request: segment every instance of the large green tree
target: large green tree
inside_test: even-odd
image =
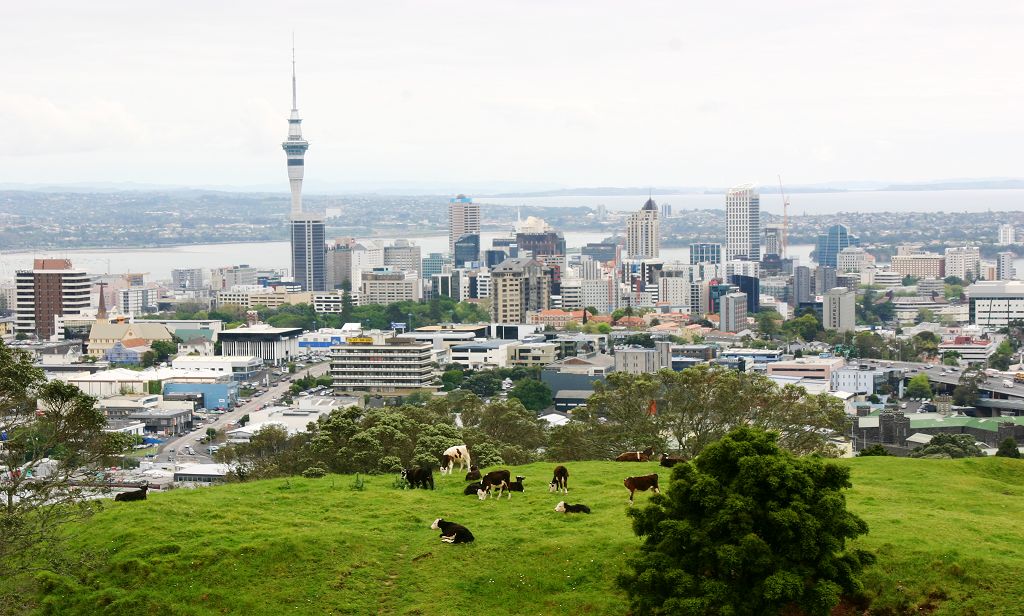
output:
[[[508,394],[509,398],[513,398],[519,400],[525,408],[534,411],[540,411],[550,407],[553,403],[552,391],[550,387],[542,381],[533,379],[521,379],[512,387]]]
[[[108,492],[107,480],[100,471],[133,443],[128,435],[105,432],[106,420],[93,399],[74,386],[58,380],[47,381],[42,371],[32,366],[32,358],[23,352],[10,349],[0,342],[0,488],[0,574],[5,577],[40,568],[59,568],[62,557],[61,546],[66,525],[89,516],[101,506],[94,496]]]
[[[628,562],[628,570],[617,579],[630,598],[634,613],[675,615],[800,613],[810,616],[827,616],[844,593],[855,594],[863,589],[857,575],[874,557],[865,551],[846,549],[846,542],[869,531],[865,522],[847,509],[843,490],[851,487],[849,469],[815,456],[798,457],[780,448],[773,433],[745,427],[736,429],[704,450],[696,460],[675,466],[666,493],[652,496],[648,507],[630,510],[635,533],[644,538],[639,555]]]
[[[931,399],[932,393],[930,383],[926,374],[922,372],[916,375],[909,380],[908,385],[905,392],[907,397],[912,398],[920,398]]]

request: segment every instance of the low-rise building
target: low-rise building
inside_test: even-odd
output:
[[[573,356],[555,362],[544,367],[541,373],[541,378],[553,391],[570,390],[592,390],[594,381],[604,381],[607,375],[614,371],[615,359],[612,355],[594,353],[589,355]]]
[[[558,345],[547,342],[535,342],[531,343],[523,343],[513,346],[506,347],[508,351],[508,367],[520,366],[525,367],[542,367],[557,361],[558,357]]]
[[[256,356],[262,359],[266,364],[279,365],[292,361],[299,353],[298,340],[302,333],[302,328],[279,328],[260,323],[250,326],[245,326],[223,331],[218,336],[222,346],[223,355],[248,356]]]
[[[989,339],[977,339],[970,336],[957,336],[951,339],[941,342],[938,346],[939,355],[949,352],[955,352],[959,354],[961,364],[984,363],[994,354],[997,348],[996,341]]]
[[[512,350],[522,344],[517,340],[482,340],[458,344],[450,347],[450,361],[473,370],[482,370],[508,367],[509,356]]]
[[[798,377],[831,383],[831,376],[833,371],[838,369],[845,365],[845,360],[841,357],[811,357],[791,360],[774,362],[767,365],[767,375],[772,376],[783,376]]]
[[[841,367],[832,371],[830,378],[830,386],[832,391],[839,391],[862,395],[869,395],[883,393],[893,393],[902,397],[903,376],[904,372],[903,368],[864,364],[854,364]]]
[[[331,374],[335,389],[342,391],[353,391],[400,394],[418,390],[435,388],[436,371],[433,365],[433,356],[431,344],[394,336],[394,331],[365,331],[361,336],[347,338],[346,343],[331,350]]]
[[[232,380],[242,382],[254,378],[263,368],[263,360],[255,356],[233,356],[229,355],[213,356],[195,356],[181,355],[172,360],[172,368],[190,371],[203,371],[219,373],[229,375]]]
[[[1024,320],[1024,281],[980,281],[968,286],[965,291],[969,299],[969,312],[970,322],[975,325],[996,328],[1005,327],[1013,320]]]

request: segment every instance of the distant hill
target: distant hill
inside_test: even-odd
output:
[[[625,614],[628,604],[613,582],[625,559],[641,542],[631,532],[622,477],[659,471],[668,486],[668,472],[654,464],[570,463],[570,502],[586,503],[594,513],[568,516],[552,511],[560,497],[547,491],[552,462],[513,468],[513,474],[526,475],[526,491],[500,502],[462,495],[463,478],[435,476],[436,491],[409,491],[393,489],[393,476],[369,476],[364,491],[354,491],[352,476],[331,476],[316,480],[294,478],[151,494],[146,502],[111,503],[104,512],[74,530],[69,558],[88,557],[84,579],[47,575],[44,611],[55,614],[456,614]],[[867,521],[871,532],[856,544],[878,554],[879,562],[865,573],[867,595],[875,601],[868,614],[1019,615],[1024,579],[1018,574],[1024,558],[1024,529],[1016,522],[1024,517],[1024,461],[1003,459],[929,460],[862,458],[841,462],[852,467],[854,488],[847,495],[849,507]],[[478,539],[472,545],[444,545],[429,525],[438,516],[467,525]],[[647,494],[636,497],[640,507],[650,498]]]

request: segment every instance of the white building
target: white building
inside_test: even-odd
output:
[[[961,247],[947,248],[945,251],[945,276],[954,276],[966,281],[973,280],[977,280],[980,276],[980,251],[978,247],[970,246]]]
[[[450,361],[473,370],[485,370],[495,368],[504,368],[509,367],[509,358],[513,349],[522,343],[517,340],[488,340],[484,341],[475,341],[454,345],[450,349]]]
[[[731,188],[726,194],[726,203],[727,240],[724,260],[730,260],[740,256],[744,256],[751,261],[760,261],[760,221],[759,196],[752,183]]]
[[[969,298],[970,322],[974,325],[997,328],[1006,326],[1013,320],[1024,319],[1024,282],[1018,281],[983,281],[971,284],[964,290]]]
[[[236,381],[243,381],[248,380],[263,369],[263,361],[260,357],[252,356],[233,356],[229,355],[213,356],[193,356],[183,355],[172,359],[171,368],[195,372],[214,373],[229,375]]]
[[[736,332],[748,328],[747,317],[747,293],[735,292],[729,293],[721,297],[720,326],[720,330],[724,332]]]
[[[875,257],[869,253],[863,248],[856,246],[850,246],[840,251],[837,255],[837,270],[840,272],[860,272],[866,265],[875,263]]]
[[[131,287],[119,290],[118,295],[118,306],[124,315],[138,316],[148,311],[154,310],[158,293],[156,289],[152,289],[140,287]]]
[[[997,254],[996,269],[996,279],[1001,280],[1014,280],[1016,277],[1015,267],[1014,265],[1015,253],[1006,251],[1008,252],[1001,252]]]
[[[358,299],[359,305],[379,304],[385,305],[403,301],[418,301],[421,297],[421,284],[416,272],[390,271],[383,268],[379,270],[361,272],[362,281],[359,288]]]
[[[930,253],[898,254],[892,257],[891,266],[892,271],[897,272],[903,276],[911,276],[915,278],[945,278],[945,258],[941,255]]]
[[[480,222],[480,206],[464,195],[460,194],[449,200],[449,254],[454,254],[454,246],[456,241],[463,236],[469,234],[480,234],[481,229]]]
[[[734,259],[725,262],[725,271],[727,280],[731,280],[731,276],[738,275],[753,277],[759,277],[760,271],[760,263],[757,261]]]
[[[652,198],[645,202],[641,210],[630,215],[627,222],[626,247],[630,259],[643,259],[658,258],[660,251],[660,225],[657,206]]]
[[[260,323],[255,325],[227,330],[220,332],[218,337],[222,347],[223,355],[256,356],[262,359],[266,364],[278,365],[289,362],[299,354],[298,338],[302,333],[302,328],[279,328]]]
[[[823,297],[823,327],[827,330],[834,330],[840,332],[853,332],[856,324],[856,292],[844,287],[837,287],[827,291]]]
[[[384,393],[398,393],[434,388],[436,373],[432,365],[434,359],[431,344],[404,338],[396,338],[392,331],[382,332],[364,332],[362,336],[348,338],[345,345],[335,347],[331,353],[331,374],[337,390]]]
[[[998,245],[1012,245],[1016,243],[1016,230],[1014,225],[1010,224],[1001,224],[999,228]]]

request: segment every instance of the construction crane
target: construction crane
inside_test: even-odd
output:
[[[786,257],[788,242],[788,212],[789,200],[784,191],[781,175],[778,175],[779,187],[783,202],[783,229],[781,246],[782,258]]]

